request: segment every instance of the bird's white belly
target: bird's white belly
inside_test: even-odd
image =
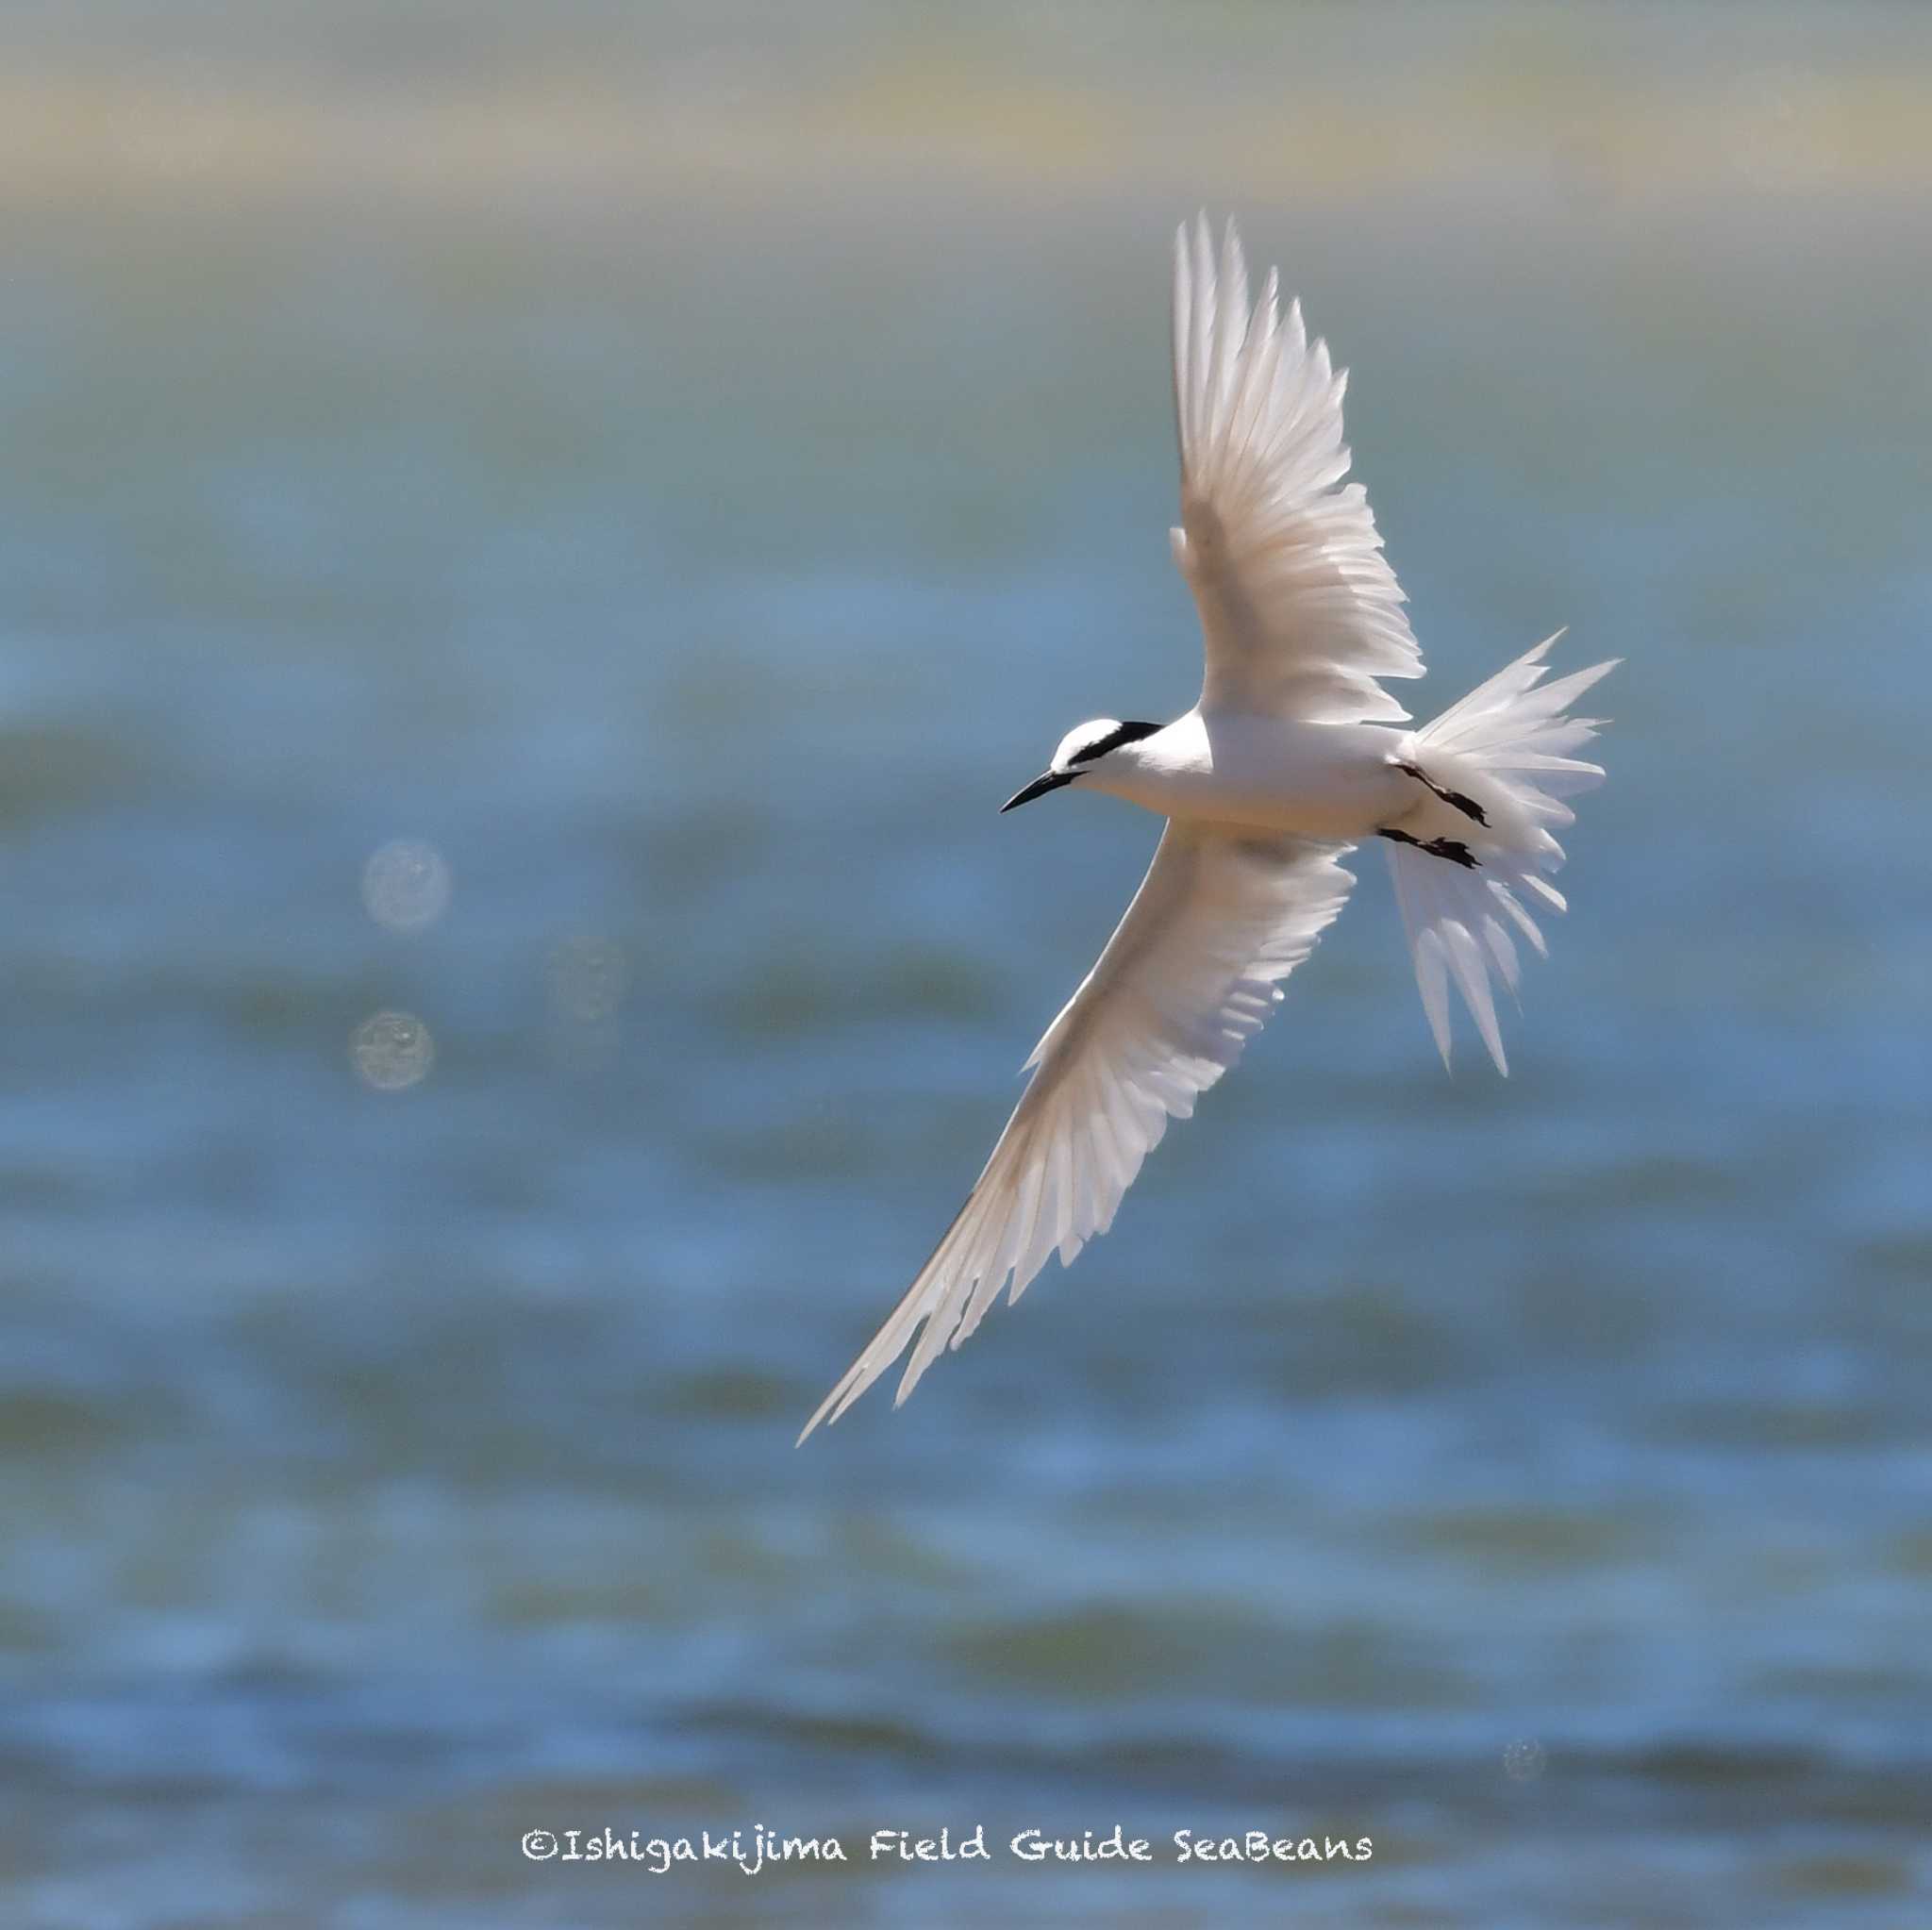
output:
[[[1366,838],[1413,806],[1415,786],[1391,761],[1407,733],[1381,725],[1308,724],[1243,716],[1203,717],[1196,711],[1143,742],[1136,770],[1095,774],[1103,787],[1166,816],[1240,824],[1322,840],[1351,840]]]

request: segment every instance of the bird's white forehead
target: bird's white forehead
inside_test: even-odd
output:
[[[1052,769],[1064,770],[1084,749],[1102,740],[1120,728],[1120,720],[1103,718],[1089,721],[1076,725],[1062,738],[1053,757]]]

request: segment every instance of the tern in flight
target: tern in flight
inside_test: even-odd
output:
[[[1600,782],[1602,768],[1575,757],[1600,724],[1568,709],[1614,662],[1543,683],[1548,639],[1419,729],[1379,680],[1423,676],[1424,666],[1362,486],[1348,482],[1341,408],[1345,376],[1305,332],[1298,303],[1280,316],[1274,273],[1252,308],[1241,242],[1230,222],[1218,256],[1205,216],[1176,235],[1172,352],[1182,485],[1171,552],[1198,606],[1207,662],[1199,702],[1169,724],[1098,719],[1067,732],[1045,772],[1009,799],[1006,810],[1068,788],[1105,791],[1162,816],[1167,824],[1145,879],[1099,958],[1026,1061],[1031,1078],[969,1197],[901,1302],[804,1429],[837,1418],[916,1340],[895,1399],[904,1401],[940,1352],[970,1337],[1008,1281],[1015,1301],[1056,1249],[1064,1266],[1111,1223],[1122,1197],[1166,1128],[1233,1067],[1355,882],[1340,861],[1371,836],[1384,840],[1427,1020],[1446,1065],[1452,980],[1499,1072],[1507,1073],[1491,977],[1517,986],[1515,934],[1543,952],[1533,912],[1565,908],[1544,875],[1562,862],[1554,831],[1573,821],[1563,798]]]

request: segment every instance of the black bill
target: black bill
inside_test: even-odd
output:
[[[1071,782],[1076,773],[1058,773],[1050,771],[1038,777],[1016,793],[1001,808],[1002,813],[1032,801]]]

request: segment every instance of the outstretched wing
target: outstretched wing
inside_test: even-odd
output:
[[[841,1413],[900,1356],[924,1324],[895,1397],[902,1403],[943,1346],[958,1346],[975,1327],[1008,1279],[1016,1300],[1056,1247],[1068,1265],[1088,1239],[1108,1229],[1120,1201],[1172,1117],[1191,1117],[1196,1097],[1231,1068],[1281,993],[1277,983],[1307,957],[1343,904],[1355,878],[1337,861],[1351,846],[1170,823],[1143,883],[1097,962],[1026,1061],[1034,1074],[969,1198],[892,1315],[820,1406],[799,1439]]]
[[[1420,677],[1424,666],[1362,486],[1341,483],[1351,459],[1341,433],[1345,372],[1332,372],[1325,342],[1307,340],[1298,302],[1278,318],[1274,272],[1251,312],[1241,241],[1230,221],[1217,267],[1205,214],[1176,235],[1173,348],[1181,474],[1181,526],[1170,532],[1174,557],[1196,599],[1206,641],[1203,707],[1324,722],[1400,721],[1408,715],[1374,679]]]

